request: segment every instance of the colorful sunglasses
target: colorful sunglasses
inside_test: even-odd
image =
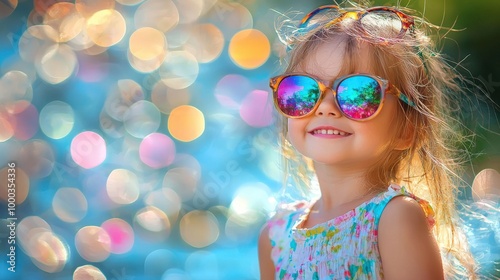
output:
[[[329,87],[312,77],[301,74],[289,74],[275,77],[270,79],[270,87],[272,88],[274,101],[276,107],[280,113],[289,118],[300,118],[305,117],[313,113],[319,105],[327,89],[331,89],[334,95],[338,107],[343,115],[349,119],[361,121],[368,120],[376,116],[380,111],[383,105],[385,94],[388,93],[393,94],[410,106],[415,107],[415,104],[409,100],[407,96],[402,93],[393,85],[386,80],[376,76],[365,74],[353,74],[337,78],[333,83],[332,87]]]
[[[408,30],[413,31],[414,27],[414,18],[392,7],[381,7],[383,6],[374,7],[364,10],[345,10],[335,5],[325,5],[319,7],[308,14],[302,19],[298,27],[301,32],[313,29],[319,25],[323,25],[327,27],[331,26],[347,18],[350,18],[359,21],[360,25],[363,29],[366,35],[381,41],[391,41],[395,39],[402,38]]]

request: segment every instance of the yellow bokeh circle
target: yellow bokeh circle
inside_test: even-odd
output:
[[[181,219],[179,225],[180,229],[181,237],[186,243],[195,248],[203,248],[208,246],[214,243],[218,238],[220,234],[220,230],[217,221],[217,219],[211,212],[207,211],[194,210],[184,215]]]
[[[260,31],[255,29],[247,29],[239,32],[232,37],[229,46],[229,55],[233,62],[240,67],[246,69],[254,69],[259,67],[266,62],[270,55],[271,48],[267,36]]]
[[[102,10],[95,13],[87,20],[86,25],[86,31],[89,37],[96,45],[107,48],[116,44],[122,40],[126,32],[126,22],[123,16],[118,11],[110,9],[105,9],[107,10]]]
[[[145,27],[137,30],[130,36],[129,43],[129,48],[132,55],[137,58],[141,60],[149,60],[154,59],[165,54],[166,53],[167,45],[166,39],[163,33],[156,29],[149,27]]]
[[[176,139],[180,141],[187,142],[192,141],[199,137],[204,132],[205,128],[205,121],[203,113],[198,109],[192,106],[187,105],[183,105],[173,109],[170,114],[168,120],[168,129],[171,135]]]

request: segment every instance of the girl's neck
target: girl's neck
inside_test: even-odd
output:
[[[371,186],[366,180],[366,175],[365,171],[355,170],[348,168],[342,168],[319,164],[315,164],[315,168],[321,193],[321,197],[316,205],[322,208],[321,210],[327,211],[353,203],[362,202],[369,199],[381,190],[382,186]]]

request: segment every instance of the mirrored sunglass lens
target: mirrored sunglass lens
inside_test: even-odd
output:
[[[320,97],[320,91],[318,83],[312,78],[304,76],[290,76],[283,79],[279,85],[276,93],[276,98],[278,109],[282,111],[286,115],[296,117],[305,115],[313,109]]]
[[[389,11],[380,10],[378,11],[371,11],[364,15],[361,19],[361,23],[364,29],[369,36],[384,38],[397,38],[402,30],[403,25],[400,18],[396,13]]]
[[[340,13],[338,9],[332,8],[326,8],[318,11],[314,11],[310,16],[305,24],[300,27],[304,28],[308,30],[311,30],[321,25],[323,25],[339,17]]]
[[[375,114],[379,107],[381,102],[382,90],[380,86],[376,80],[370,77],[361,75],[347,78],[340,83],[337,88],[337,101],[344,114],[353,119],[365,119],[370,117]]]

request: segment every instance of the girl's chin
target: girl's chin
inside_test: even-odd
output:
[[[339,165],[345,164],[344,163],[341,159],[337,159],[330,157],[320,156],[322,157],[310,157],[312,161],[316,164],[332,166]]]

